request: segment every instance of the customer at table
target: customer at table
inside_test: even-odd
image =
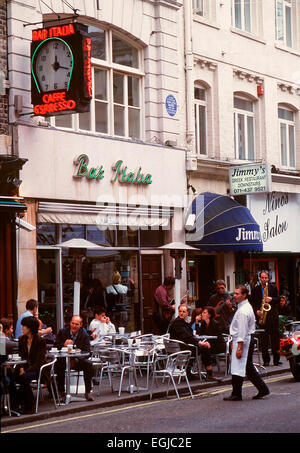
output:
[[[13,319],[11,318],[1,318],[0,323],[2,324],[3,328],[3,333],[5,337],[5,346],[6,354],[13,354],[18,352],[18,341],[15,341],[13,335]]]
[[[89,327],[89,331],[93,337],[93,339],[96,339],[102,336],[106,335],[110,333],[116,333],[115,325],[111,322],[109,317],[107,315],[106,317],[106,312],[104,308],[102,307],[96,307],[95,311],[94,312],[94,318],[91,322]]]
[[[73,316],[70,322],[70,325],[63,329],[59,330],[56,338],[55,345],[59,349],[60,349],[69,345],[74,345],[83,352],[90,352],[90,343],[89,336],[83,329],[83,319],[79,316]],[[92,384],[93,368],[92,363],[85,358],[75,358],[70,361],[71,369],[84,372],[85,392],[85,397],[87,401],[93,401],[94,399],[90,393],[91,392]],[[55,366],[57,377],[58,390],[62,397],[65,392],[64,386],[65,380],[66,359],[63,357],[57,359]]]
[[[12,403],[12,407],[16,407],[17,402],[21,401],[24,405],[24,413],[34,413],[34,397],[30,383],[33,380],[37,380],[41,366],[46,363],[46,340],[38,335],[39,325],[38,320],[33,316],[26,316],[21,322],[23,334],[19,339],[19,354],[22,360],[26,360],[27,363],[17,366],[10,384],[10,398]],[[16,391],[15,383],[20,384],[20,388],[17,393]]]
[[[199,335],[199,331],[201,326],[202,316],[202,308],[195,308],[192,312],[190,324],[194,332],[195,330],[196,332],[196,334]]]
[[[207,373],[207,380],[214,380],[212,373],[211,364],[210,343],[207,341],[199,341],[193,334],[193,330],[187,320],[189,314],[187,305],[181,304],[178,310],[178,316],[170,325],[169,331],[170,335],[170,339],[178,340],[187,344],[185,345],[181,345],[181,349],[190,349],[193,355],[195,352],[193,348],[188,345],[196,346],[201,356],[202,361],[206,369]],[[190,373],[190,369],[188,369],[188,374],[189,378],[194,378]]]

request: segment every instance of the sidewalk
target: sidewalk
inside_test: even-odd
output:
[[[142,401],[146,401],[150,399],[148,390],[140,390],[131,394],[125,389],[128,384],[128,379],[126,375],[123,384],[123,390],[120,397],[118,395],[119,377],[114,378],[114,394],[112,392],[107,379],[103,380],[100,397],[98,394],[98,384],[93,389],[94,402],[83,401],[77,402],[73,401],[66,406],[62,405],[55,409],[54,403],[48,399],[48,391],[44,390],[44,400],[40,400],[38,414],[22,415],[19,417],[14,416],[10,417],[5,415],[1,417],[1,427],[19,425],[24,423],[41,421],[50,418],[54,418],[70,414],[75,415],[79,412],[122,405]],[[190,381],[193,392],[207,388],[227,385],[231,383],[231,375],[219,381],[208,382],[204,381],[200,382],[199,378]],[[271,366],[267,367],[265,372],[261,373],[263,378],[269,376],[277,374],[282,374],[290,370],[289,363],[285,358],[280,358],[283,363],[281,366]],[[154,382],[152,399],[166,399],[166,394],[167,384],[163,384],[159,380],[158,388]],[[187,383],[181,383],[178,387],[180,396],[188,394]],[[145,377],[138,377],[138,384],[141,388],[146,386],[146,381]],[[169,397],[174,397],[175,393],[171,382],[169,388]],[[222,368],[220,373],[214,371],[215,377],[224,377],[224,372]],[[84,386],[80,385],[78,396],[83,396]]]

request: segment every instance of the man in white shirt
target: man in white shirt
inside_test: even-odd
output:
[[[114,324],[110,322],[110,318],[106,316],[105,308],[101,307],[97,307],[95,310],[95,317],[91,322],[89,328],[89,329],[92,333],[94,339],[98,338],[104,335],[106,335],[110,333],[115,333],[116,331]]]
[[[251,305],[248,300],[248,289],[243,285],[238,285],[234,292],[233,298],[237,305],[237,309],[230,325],[230,334],[232,338],[231,372],[232,376],[232,394],[228,397],[223,398],[226,401],[242,401],[242,387],[245,374],[250,381],[258,390],[258,394],[253,397],[253,399],[258,399],[262,398],[270,393],[268,388],[257,371],[253,364],[252,359],[254,347],[254,339],[253,334],[255,330],[255,316]]]

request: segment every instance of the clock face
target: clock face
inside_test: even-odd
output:
[[[43,43],[36,49],[36,53],[34,57],[35,61],[34,62],[33,71],[37,80],[37,84],[39,87],[39,91],[45,92],[59,90],[68,90],[72,74],[74,62],[72,51],[65,41],[59,38],[50,38]]]

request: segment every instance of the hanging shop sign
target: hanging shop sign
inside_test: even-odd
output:
[[[122,160],[118,160],[115,164],[112,165],[113,174],[111,180],[112,184],[118,181],[121,183],[125,183],[141,185],[142,184],[148,185],[152,183],[152,175],[148,173],[143,172],[141,167],[134,171],[130,171],[126,165],[124,164]],[[89,157],[85,154],[81,154],[74,159],[74,164],[76,168],[74,175],[73,174],[74,178],[86,178],[89,180],[101,181],[104,177],[104,170],[102,164],[101,166],[93,167],[89,166]]]
[[[233,196],[257,193],[271,192],[271,173],[269,164],[252,164],[250,165],[244,165],[232,167],[229,169],[229,173],[230,193]]]
[[[31,95],[34,112],[35,115],[50,116],[80,112],[88,112],[92,93],[91,62],[91,39],[88,35],[88,27],[82,24],[75,23],[71,24],[33,30],[32,34],[31,53]]]

